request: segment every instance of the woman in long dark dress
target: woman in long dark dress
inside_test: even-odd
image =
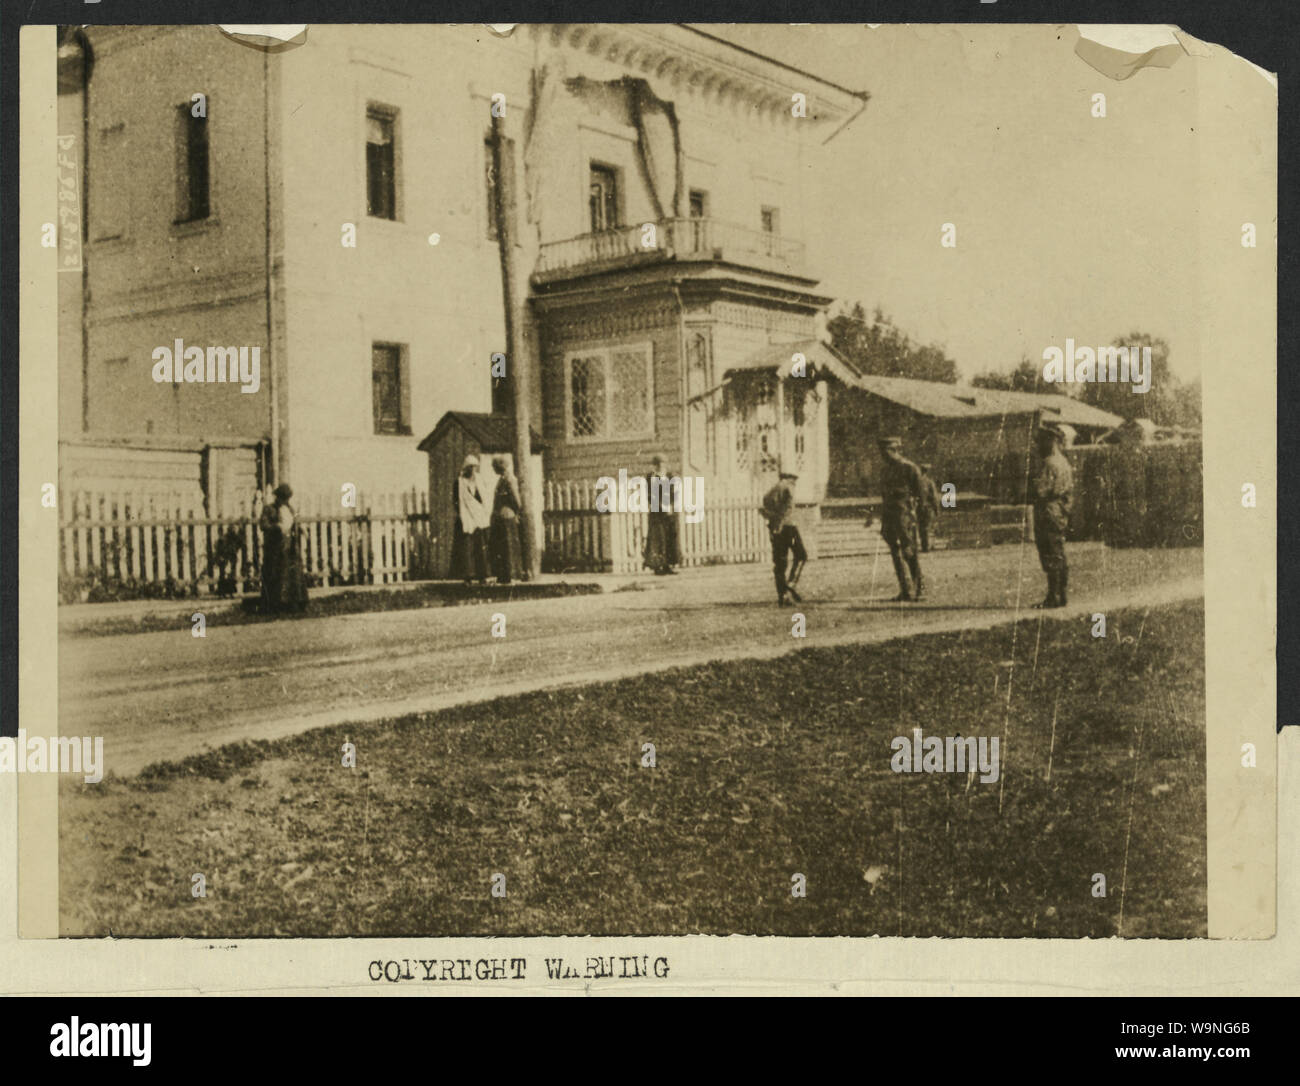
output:
[[[262,611],[269,613],[304,609],[306,605],[306,589],[297,545],[296,514],[289,503],[293,493],[290,485],[282,483],[274,490],[274,503],[264,506],[260,518],[260,524],[263,534],[262,569]]]
[[[491,518],[491,548],[493,572],[499,584],[510,584],[513,578],[522,572],[521,553],[518,528],[521,504],[517,482],[505,457],[496,455],[492,462],[497,478]]]
[[[648,515],[647,534],[642,563],[659,575],[672,574],[676,572],[672,567],[680,563],[677,517],[678,496],[671,480],[665,473],[663,457],[655,456],[652,461],[653,470],[646,480],[651,509]]]

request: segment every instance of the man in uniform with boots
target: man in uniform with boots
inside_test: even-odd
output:
[[[1060,608],[1067,604],[1068,569],[1065,552],[1065,542],[1073,489],[1073,471],[1063,451],[1065,435],[1052,424],[1040,423],[1036,433],[1037,469],[1030,481],[1030,498],[1033,504],[1033,521],[1035,540],[1041,564],[1048,581],[1047,596],[1037,608]]]
[[[771,543],[774,573],[779,605],[784,605],[791,599],[795,602],[803,602],[795,587],[807,558],[807,554],[798,528],[793,519],[795,507],[793,485],[798,476],[794,472],[780,471],[778,482],[763,497],[761,512],[768,525]],[[793,553],[793,562],[787,575],[787,563]]]
[[[883,461],[882,482],[881,534],[889,546],[900,590],[894,601],[921,600],[923,591],[923,582],[918,555],[917,507],[924,499],[923,475],[917,465],[903,456],[901,438],[894,436],[880,438],[879,447]]]

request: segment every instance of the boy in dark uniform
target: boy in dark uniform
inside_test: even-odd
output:
[[[798,528],[793,519],[795,507],[793,486],[798,474],[782,470],[777,483],[764,496],[761,511],[768,524],[772,548],[774,574],[779,604],[784,606],[790,598],[795,602],[801,602],[801,597],[795,587],[807,558],[807,554]],[[787,577],[787,563],[792,552],[793,561]]]
[[[878,444],[883,462],[881,481],[881,534],[889,546],[900,590],[894,601],[921,600],[923,583],[917,550],[918,546],[916,509],[924,499],[922,473],[915,463],[902,457],[902,440],[895,436],[881,438]]]

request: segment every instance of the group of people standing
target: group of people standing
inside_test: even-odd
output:
[[[503,585],[527,576],[523,566],[520,533],[521,493],[507,457],[492,457],[493,479],[482,479],[479,456],[467,455],[452,488],[454,519],[452,573],[467,584],[486,584],[489,572]],[[930,464],[919,465],[903,456],[901,438],[887,435],[878,441],[882,459],[880,529],[890,551],[899,589],[894,601],[920,601],[924,595],[924,581],[918,554],[931,550],[932,529],[940,507],[938,489],[929,474]],[[1041,609],[1067,605],[1068,567],[1064,548],[1073,490],[1073,471],[1063,452],[1064,433],[1045,423],[1036,432],[1037,461],[1029,489],[1037,551],[1049,584]],[[280,483],[258,518],[263,535],[262,608],[269,613],[304,609],[306,604],[306,588],[297,544],[291,487]],[[778,604],[803,601],[796,587],[808,557],[795,517],[797,473],[782,469],[776,484],[763,496],[761,511],[769,530]],[[656,455],[647,481],[649,492],[664,498],[649,515],[643,562],[658,575],[672,574],[680,559],[674,483],[666,474],[662,457]]]
[[[882,457],[880,531],[890,550],[899,590],[893,601],[921,601],[925,592],[919,554],[930,551],[934,524],[940,508],[939,491],[930,475],[930,464],[919,465],[903,456],[901,437],[885,435],[877,443]],[[1035,438],[1037,458],[1029,489],[1036,546],[1048,583],[1047,595],[1037,608],[1059,608],[1067,605],[1068,566],[1064,548],[1073,490],[1073,472],[1063,452],[1064,432],[1048,423],[1039,426]],[[795,505],[793,487],[798,475],[781,470],[778,482],[765,495],[761,509],[769,528],[778,604],[802,601],[795,586],[808,556],[793,516]]]
[[[492,458],[493,479],[484,479],[480,473],[480,460],[475,454],[466,456],[459,474],[453,484],[451,496],[455,512],[452,553],[452,573],[469,585],[473,583],[486,584],[489,571],[500,584],[510,584],[515,578],[524,576],[519,528],[521,502],[518,484],[507,458],[499,455]]]

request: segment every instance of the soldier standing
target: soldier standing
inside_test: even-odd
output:
[[[1035,540],[1041,564],[1048,581],[1047,596],[1037,608],[1054,608],[1066,606],[1067,601],[1068,568],[1064,546],[1073,491],[1073,471],[1063,452],[1064,434],[1051,424],[1040,424],[1036,434],[1036,442],[1039,464],[1030,484]]]
[[[918,545],[916,508],[925,499],[921,472],[915,463],[903,457],[901,438],[894,436],[880,438],[879,447],[883,461],[882,484],[881,534],[889,546],[900,590],[894,601],[921,600],[923,583],[917,550]]]
[[[920,467],[922,474],[923,497],[918,508],[918,525],[922,553],[928,553],[931,549],[931,539],[933,526],[940,509],[940,501],[937,487],[931,476],[931,464],[922,464]]]
[[[768,525],[772,549],[774,574],[779,605],[787,604],[789,598],[801,603],[801,597],[794,587],[798,580],[807,557],[798,527],[793,520],[795,505],[793,485],[798,476],[793,472],[781,471],[777,482],[762,499],[761,512]],[[787,577],[787,564],[792,553],[793,561]]]

